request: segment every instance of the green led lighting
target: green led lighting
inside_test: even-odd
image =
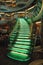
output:
[[[13,47],[8,49],[10,50],[23,53],[28,53],[28,50],[24,49],[22,49]],[[29,52],[30,52],[30,51],[29,50]]]
[[[28,42],[18,42],[17,40],[16,44],[27,45],[31,45],[30,41]]]
[[[26,54],[16,52],[12,51],[8,54],[8,58],[9,56],[10,58],[15,59],[21,61],[25,61],[30,60],[30,56],[29,56]]]
[[[20,48],[29,49],[31,48],[31,46],[21,45],[16,45],[15,43],[14,47]]]
[[[32,50],[31,46],[32,48],[31,44],[32,45],[30,37],[31,34],[30,29],[28,23],[24,20],[26,19],[20,18],[18,18],[20,22],[20,28],[18,36],[16,40],[17,41],[13,41],[15,37],[16,32],[15,34],[13,30],[13,32],[10,37],[10,43],[14,42],[13,43],[13,46],[11,48],[9,44],[9,48],[7,48],[11,51],[8,53],[8,57],[12,58],[13,59],[21,61],[25,61],[30,60],[30,55]],[[29,19],[29,21],[30,21],[30,20]]]
[[[28,42],[31,40],[27,39],[17,39],[17,41],[21,41]]]

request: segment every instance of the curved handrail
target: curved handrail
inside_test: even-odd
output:
[[[40,11],[33,19],[32,17],[33,22],[39,20],[41,18],[43,11],[43,0],[42,1],[42,6]],[[33,11],[36,7],[36,6],[34,7],[29,9],[28,11],[31,11],[33,8]],[[37,3],[35,4],[37,5]],[[39,2],[40,2],[40,1],[39,0]],[[39,6],[40,6],[40,5],[39,4]]]

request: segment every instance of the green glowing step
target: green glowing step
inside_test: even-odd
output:
[[[21,29],[20,32],[24,32],[25,30],[25,33],[30,32],[30,30]]]
[[[30,60],[30,56],[29,56],[26,54],[16,52],[12,51],[9,53],[8,52],[8,57],[9,57],[13,59],[21,61],[25,61]]]
[[[29,35],[29,33],[27,32],[23,33],[25,32],[19,32],[19,34],[21,34],[26,35],[24,34]]]
[[[17,38],[24,39],[28,39],[28,37],[19,37]]]
[[[21,41],[28,42],[31,40],[29,39],[17,39],[17,41]]]
[[[28,36],[28,34],[19,34],[20,37],[20,35],[24,36]]]
[[[31,46],[21,45],[16,45],[15,43],[14,47],[26,49],[31,49]]]
[[[11,34],[11,36],[17,35],[15,34]]]
[[[26,28],[22,27],[21,29],[25,30],[29,30],[29,26],[28,28],[24,27]]]
[[[8,38],[10,39],[10,43],[12,43],[14,40],[14,38]]]
[[[21,38],[25,37],[23,38],[30,37],[30,35],[24,34],[19,34],[18,39],[19,37]]]
[[[16,35],[17,34],[14,35],[13,33],[9,38],[11,39],[15,37]]]
[[[39,1],[38,4],[38,5],[40,9],[42,5]]]
[[[29,53],[30,55],[30,50],[23,49],[17,48],[11,47],[13,48],[9,48],[9,50],[10,50],[21,53]]]
[[[20,33],[18,37],[30,37],[30,35],[23,35],[21,34],[20,36]]]
[[[10,38],[10,41],[13,41],[14,39],[15,38]]]
[[[17,41],[15,42],[16,44],[27,45],[31,45],[31,40],[28,42],[21,42]]]
[[[30,37],[27,35],[20,35],[17,37]]]

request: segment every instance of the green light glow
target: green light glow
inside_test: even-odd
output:
[[[31,47],[32,46],[20,45],[14,44],[16,45],[13,46],[19,48],[30,49]]]
[[[24,49],[22,49],[13,47],[11,48],[10,49],[10,50],[23,53],[28,53],[28,50]],[[30,53],[30,52],[29,51],[29,53]]]
[[[17,41],[21,41],[28,42],[31,40],[27,39],[17,39]]]
[[[15,59],[21,61],[25,61],[30,60],[30,56],[29,56],[26,54],[16,52],[12,51],[8,54],[8,58],[9,56],[10,58]]]
[[[15,37],[15,35],[14,30],[12,33],[10,37],[10,43],[14,42],[13,43],[13,46],[11,48],[9,44],[9,48],[7,48],[11,51],[8,53],[8,57],[9,57],[13,59],[21,61],[25,61],[30,60],[30,55],[32,50],[31,46],[32,48],[31,44],[32,46],[30,36],[31,35],[29,26],[25,20],[26,19],[21,18],[17,18],[20,20],[20,30],[17,38],[16,41],[14,41]],[[29,19],[29,21],[30,21],[30,20]]]
[[[28,42],[18,42],[17,40],[16,44],[27,45],[31,45],[30,41]]]

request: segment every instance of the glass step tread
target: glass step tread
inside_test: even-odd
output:
[[[30,35],[19,35],[19,37],[28,37]]]
[[[29,39],[17,39],[17,41],[24,41],[25,43],[25,41],[29,42],[31,40]]]
[[[27,45],[31,45],[31,40],[28,42],[20,42],[16,41],[15,44]]]
[[[30,49],[31,47],[32,46],[20,45],[15,45],[17,44],[13,45],[14,47],[26,49]]]
[[[28,34],[28,36],[30,32],[29,31],[27,32],[19,32],[19,34]]]
[[[9,57],[15,60],[24,61],[30,60],[30,56],[26,55],[28,54],[17,53],[19,52],[10,51],[12,52],[8,53],[8,57]]]
[[[15,38],[16,37],[10,37],[12,38],[8,38],[11,40]]]
[[[10,41],[13,41],[15,39],[10,39]]]
[[[30,37],[20,37],[19,35],[18,39],[28,39]]]
[[[20,53],[27,54],[31,54],[31,50],[24,49],[13,47],[12,48],[8,48],[9,50],[14,51]]]
[[[19,37],[28,37],[30,35],[19,35]]]
[[[29,51],[25,49],[18,48],[14,47],[16,48],[13,47],[8,49],[10,50],[21,53],[30,53],[30,49]]]

